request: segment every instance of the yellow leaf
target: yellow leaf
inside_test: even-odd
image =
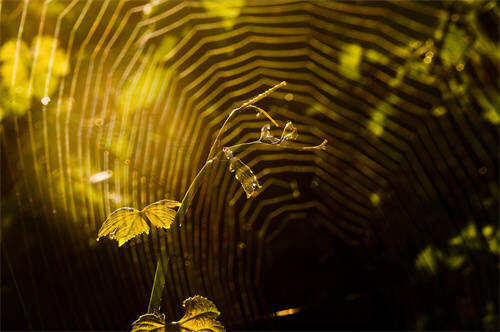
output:
[[[147,331],[164,331],[165,324],[165,315],[160,313],[149,313],[140,316],[137,320],[132,323],[132,332]]]
[[[213,302],[201,296],[197,295],[187,299],[183,302],[183,306],[185,309],[185,314],[178,322],[174,322],[171,324],[179,326],[181,330],[194,331],[225,331],[225,330],[221,323],[216,318],[221,314]]]
[[[179,321],[175,322],[167,323],[164,314],[158,313],[150,313],[140,316],[136,321],[132,323],[132,332],[147,331],[166,331],[177,330],[185,332],[190,331],[220,332],[225,330],[222,324],[216,319],[221,314],[213,302],[201,296],[198,295],[184,300],[183,305],[185,309],[185,314]]]
[[[181,203],[176,201],[170,200],[161,200],[145,207],[141,212],[148,218],[152,225],[163,228],[168,229],[172,223],[177,212],[171,208],[177,207],[181,205]]]
[[[115,211],[106,219],[98,233],[98,242],[101,237],[107,236],[111,239],[117,240],[119,246],[123,245],[124,243],[138,235],[144,233],[149,234],[149,227],[146,221],[142,217],[139,210],[127,207],[123,207]]]
[[[103,237],[107,236],[118,241],[118,245],[121,246],[129,240],[143,233],[149,234],[151,225],[168,229],[171,225],[175,217],[176,211],[172,208],[180,206],[181,203],[173,200],[162,200],[151,204],[140,210],[128,207],[121,208],[115,211],[106,219],[98,233],[98,240]]]

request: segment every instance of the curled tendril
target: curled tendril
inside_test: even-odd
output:
[[[275,144],[279,143],[280,140],[271,135],[270,130],[270,125],[271,124],[267,123],[261,128],[261,133],[259,141],[263,143],[270,144]]]
[[[298,136],[297,128],[295,127],[291,121],[288,121],[285,126],[280,139],[280,143],[278,144],[287,144],[288,142],[296,140]]]
[[[326,150],[326,146],[328,142],[328,140],[324,139],[322,143],[316,146],[306,147],[301,148],[301,150],[308,151],[321,150],[325,151]]]

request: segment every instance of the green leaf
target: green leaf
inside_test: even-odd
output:
[[[445,38],[441,52],[441,57],[444,64],[450,66],[460,63],[465,52],[466,52],[469,41],[467,36],[465,32],[454,25],[451,25],[448,33]]]
[[[361,77],[360,72],[360,65],[363,52],[362,47],[356,44],[347,44],[341,48],[342,50],[339,56],[340,66],[340,72],[350,79],[357,80]]]
[[[232,28],[236,21],[236,18],[239,16],[241,9],[246,2],[243,0],[233,0],[229,1],[225,0],[216,0],[218,1],[210,0],[204,0],[202,3],[207,12],[218,16],[223,19],[223,24],[226,29]]]

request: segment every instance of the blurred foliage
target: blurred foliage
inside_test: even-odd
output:
[[[359,68],[361,61],[363,52],[363,48],[361,46],[354,44],[348,44],[343,46],[339,59],[340,63],[340,69],[342,74],[349,78],[353,80],[358,80],[360,77],[360,72]]]
[[[458,28],[454,25],[451,25],[447,34],[444,40],[443,46],[440,53],[443,61],[444,65],[451,66],[455,66],[463,61],[463,56],[467,48],[469,41],[467,34],[462,30]]]
[[[168,80],[172,77],[172,71],[160,65],[162,60],[172,49],[178,41],[175,36],[169,36],[162,39],[150,58],[144,58],[148,65],[143,71],[139,71],[133,74],[126,82],[122,90],[118,100],[118,104],[121,110],[137,110],[143,108],[151,108],[162,92],[161,88],[163,81]]]
[[[490,225],[483,226],[480,235],[474,223],[471,223],[461,230],[460,234],[450,239],[447,248],[442,250],[429,245],[419,253],[415,260],[415,266],[417,270],[430,274],[436,274],[439,268],[446,268],[452,270],[457,270],[461,268],[470,268],[470,262],[468,255],[468,251],[481,251],[485,250],[481,240],[481,236],[486,240],[487,246],[486,251],[498,256],[500,253],[499,243],[500,239],[500,230],[496,229],[496,226]]]
[[[231,29],[234,25],[240,13],[241,9],[245,5],[245,0],[203,0],[202,2],[204,7],[209,14],[215,15],[222,18],[225,29]]]
[[[69,60],[64,51],[57,47],[57,42],[52,36],[37,36],[32,40],[31,47],[21,40],[18,47],[16,40],[12,39],[1,45],[0,52],[0,90],[2,94],[0,101],[0,120],[6,117],[14,115],[23,115],[29,109],[33,97],[40,99],[50,96],[54,92],[58,85],[60,77],[67,75],[69,71]],[[17,58],[15,54],[20,54]]]
[[[499,322],[498,319],[498,314],[495,310],[495,306],[494,305],[491,301],[486,304],[485,312],[482,321],[484,330],[489,331],[498,331]]]

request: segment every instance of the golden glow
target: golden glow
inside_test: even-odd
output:
[[[295,314],[301,311],[301,308],[297,307],[295,308],[291,308],[278,311],[274,313],[274,316],[279,317],[287,316]]]
[[[111,170],[108,170],[94,174],[91,177],[90,175],[89,181],[92,183],[96,183],[104,181],[112,177],[113,173]]]

